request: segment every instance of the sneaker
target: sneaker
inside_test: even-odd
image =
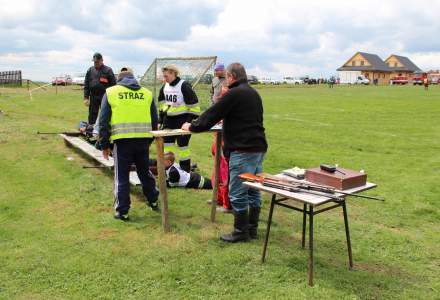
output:
[[[158,212],[160,210],[159,208],[158,201],[154,201],[156,202],[147,202],[147,205],[152,209],[150,210],[154,211]]]
[[[129,219],[128,213],[124,214],[121,214],[121,213],[117,211],[116,213],[115,211],[114,218],[115,219],[116,219],[124,221],[128,221]]]
[[[217,207],[216,210],[218,212],[228,214],[228,213],[231,214],[233,213],[233,210],[231,209],[224,208],[222,205],[221,207]]]
[[[205,202],[209,205],[212,205],[212,199],[208,200]]]

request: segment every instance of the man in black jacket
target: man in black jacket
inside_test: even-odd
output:
[[[248,84],[246,71],[240,63],[233,63],[227,67],[226,77],[229,85],[229,90],[221,99],[207,110],[196,120],[191,123],[185,123],[181,129],[197,132],[206,131],[223,119],[223,128],[224,144],[223,149],[225,157],[229,158],[229,192],[230,200],[234,213],[234,228],[231,234],[221,235],[221,240],[228,242],[246,241],[250,238],[257,238],[257,231],[261,202],[261,197],[259,191],[247,188],[238,176],[243,173],[261,173],[263,160],[268,147],[265,136],[265,130],[263,126],[263,108],[261,98],[255,89]]]
[[[84,104],[89,107],[88,124],[94,125],[97,119],[99,111],[101,104],[102,97],[104,96],[106,89],[116,84],[116,80],[112,69],[104,64],[102,55],[99,53],[94,53],[93,58],[94,66],[90,67],[87,72],[85,77],[84,86]]]

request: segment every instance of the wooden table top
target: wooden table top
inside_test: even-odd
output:
[[[325,196],[321,196],[317,195],[309,194],[305,192],[291,192],[265,186],[260,183],[244,182],[245,185],[249,187],[273,194],[276,194],[296,201],[314,206],[318,206],[335,200]],[[342,191],[345,193],[354,194],[371,189],[377,187],[377,185],[373,183],[367,182],[366,185],[359,187],[346,190]],[[275,175],[282,178],[291,179],[291,178],[281,174]],[[342,198],[347,196],[346,195],[338,194],[337,191],[334,195]],[[305,183],[311,183],[304,180],[300,180]]]
[[[155,137],[159,137],[174,136],[187,135],[194,134],[196,133],[180,129],[162,129],[164,130],[160,130],[150,131],[150,133]],[[217,132],[222,131],[222,126],[218,124],[217,124],[210,129],[209,132]]]

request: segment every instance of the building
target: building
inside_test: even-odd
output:
[[[375,79],[380,84],[388,84],[390,79],[391,70],[388,66],[378,55],[362,52],[358,52],[350,58],[345,64],[336,70],[339,72],[339,77],[342,83],[353,83],[355,79],[362,75],[363,76],[368,79],[373,83]]]
[[[414,64],[408,57],[400,56],[393,54],[392,53],[385,61],[388,67],[392,70],[391,77],[391,78],[399,76],[403,76],[408,78],[409,79],[413,78],[414,73],[421,73],[422,71],[419,67]]]
[[[404,76],[411,80],[414,74],[421,71],[409,58],[392,54],[384,61],[376,54],[361,52],[357,52],[339,68],[337,69],[341,83],[354,83],[358,77],[364,77],[369,79],[371,83],[376,82],[379,84],[389,84],[391,78],[398,76]]]

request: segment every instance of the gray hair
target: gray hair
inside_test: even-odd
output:
[[[232,77],[236,80],[240,80],[244,79],[247,80],[247,76],[246,71],[243,65],[237,62],[238,63],[233,63],[228,65],[226,70],[227,70],[228,73],[232,75]]]

